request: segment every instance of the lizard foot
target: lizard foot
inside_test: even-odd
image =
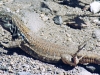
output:
[[[61,57],[62,61],[66,64],[69,64],[71,66],[76,66],[77,65],[79,60],[78,60],[76,57],[74,61],[73,57],[69,54],[62,54]],[[76,60],[78,61],[75,61]],[[77,63],[76,64],[76,62],[77,62]]]
[[[77,55],[73,56],[72,56],[69,54],[63,54],[62,53],[61,58],[63,62],[63,63],[68,64],[71,66],[76,66],[79,62],[84,56],[82,56],[78,58]]]
[[[69,54],[62,54],[61,57],[62,61],[66,64],[68,64],[72,66],[76,66],[83,57],[83,56],[79,58],[76,56],[74,56],[74,57]]]
[[[7,42],[7,43],[1,41],[0,44],[6,48],[14,48],[19,47],[20,43],[21,45],[22,40],[20,39],[15,39],[17,40]]]

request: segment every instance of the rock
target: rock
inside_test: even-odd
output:
[[[43,73],[46,71],[44,67],[39,67],[39,70]]]
[[[45,2],[41,2],[41,4],[40,11],[43,12],[48,15],[48,14],[52,14],[52,11],[51,10]]]
[[[0,6],[2,6],[3,5],[3,1],[0,1]]]
[[[93,72],[97,69],[93,66],[86,66],[86,68],[92,72]]]
[[[58,15],[54,17],[53,20],[55,24],[61,25],[63,22],[61,16],[58,16]]]
[[[15,74],[17,75],[33,75],[29,72],[19,72],[17,73]]]
[[[100,25],[100,20],[99,19],[95,19],[92,21],[98,25]]]
[[[45,26],[45,24],[41,19],[39,16],[40,15],[34,12],[25,10],[22,10],[20,11],[23,22],[27,23],[25,24],[28,28],[34,32],[38,32],[39,30]]]
[[[30,68],[28,67],[31,67],[27,64],[23,64],[22,67]]]
[[[40,8],[40,11],[46,14],[47,15],[53,12],[50,11],[50,9],[44,8]]]
[[[99,75],[97,74],[93,74],[82,67],[76,66],[74,69],[69,71],[66,75],[75,75],[73,74],[78,75]]]
[[[7,71],[9,69],[7,67],[1,66],[0,65],[0,70]]]
[[[95,65],[89,64],[84,67],[88,70],[88,71],[94,73],[98,73],[96,72],[100,73],[100,65]]]
[[[100,41],[100,29],[96,29],[92,34],[93,39],[94,38],[97,38],[97,41]]]
[[[57,15],[65,15],[67,10],[65,6],[60,5],[57,3],[50,0],[51,1],[47,1],[43,3],[48,7],[48,8],[51,12],[50,13]]]
[[[96,45],[96,47],[100,47],[100,42],[97,42]]]
[[[94,14],[100,11],[100,1],[95,1],[91,3],[90,6],[90,11],[94,13]]]
[[[66,75],[62,72],[61,72],[57,75]]]

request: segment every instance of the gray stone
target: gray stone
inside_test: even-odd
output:
[[[61,25],[63,22],[61,16],[58,16],[58,15],[54,17],[53,20],[55,24]]]
[[[92,66],[86,66],[86,68],[92,72],[94,72],[96,69],[96,67]]]

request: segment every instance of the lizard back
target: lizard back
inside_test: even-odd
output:
[[[27,44],[27,42],[25,43],[22,42],[20,46],[21,49],[22,47],[22,51],[23,50],[27,53],[36,58],[46,62],[53,62],[51,63],[59,62],[61,60],[61,56],[62,54],[66,54],[67,57],[67,54],[74,56],[75,52],[76,53],[78,49],[77,47],[77,50],[72,50],[68,47],[67,46],[63,46],[52,43],[37,36],[36,35],[36,34],[26,27],[24,23],[20,18],[19,20],[19,17],[12,13],[8,13],[4,11],[5,12],[0,12],[0,17],[5,17],[3,16],[8,17],[10,17],[12,22],[13,22],[14,26],[15,24],[21,32],[22,33],[24,34],[25,38],[28,42]],[[77,55],[79,57],[85,56],[80,60],[79,64],[80,63],[95,63],[100,64],[100,55],[99,55],[95,53],[91,52],[88,53],[88,51],[82,51],[84,50],[80,51]],[[76,48],[71,47],[74,49]]]

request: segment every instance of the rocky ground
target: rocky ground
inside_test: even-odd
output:
[[[94,16],[87,7],[92,1],[92,0],[49,0],[0,0],[0,10],[5,10],[8,12],[12,12],[16,14],[21,17],[21,18],[27,26],[28,27],[40,37],[47,40],[57,44],[69,46],[72,48],[72,47],[76,47],[76,48],[84,42],[87,41],[84,50],[90,50],[99,54],[100,52],[100,32],[99,25],[98,25],[93,22],[94,20],[99,18],[98,16]],[[71,66],[60,63],[56,64],[51,64],[43,62],[40,61],[33,58],[18,48],[14,49],[9,49],[3,48],[1,45],[0,50],[0,75],[69,75],[99,75],[100,73],[99,71],[100,67],[99,65],[92,64],[84,65],[79,65],[75,67],[71,67]],[[0,37],[1,35],[0,40],[8,41],[11,37],[10,33],[2,28],[1,26],[0,29],[1,27]],[[5,39],[2,38],[6,36],[10,37]],[[99,15],[99,13],[96,14]],[[97,74],[92,74],[95,73]]]

